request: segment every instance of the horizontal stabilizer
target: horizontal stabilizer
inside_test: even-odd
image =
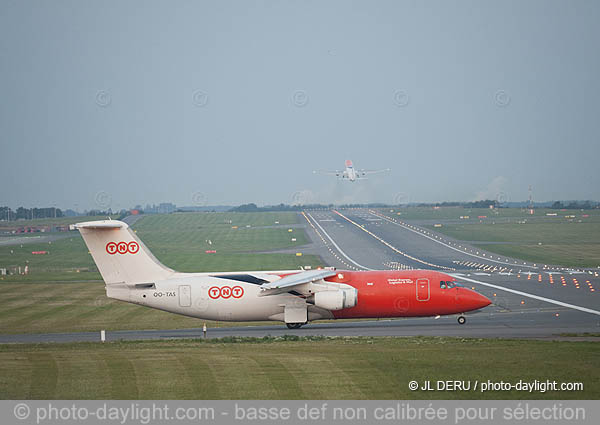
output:
[[[98,221],[92,221],[79,223],[75,224],[75,228],[80,229],[100,229],[98,230],[107,229],[107,230],[114,229],[127,228],[128,226],[127,224],[121,221],[115,220],[102,220]]]

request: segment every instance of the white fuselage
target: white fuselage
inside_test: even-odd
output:
[[[342,175],[343,180],[344,179],[348,179],[350,181],[355,181],[357,177],[355,169],[354,170],[353,166],[347,166],[344,171]]]
[[[330,311],[306,303],[305,299],[288,293],[266,296],[258,296],[261,292],[260,285],[203,274],[192,274],[178,273],[174,277],[166,280],[158,281],[151,286],[111,285],[107,286],[107,296],[116,299],[187,316],[218,321],[263,321],[267,320],[284,321],[284,311],[286,307],[295,305],[308,309],[308,320],[317,320],[323,318],[334,318]],[[273,276],[268,279],[277,278]]]

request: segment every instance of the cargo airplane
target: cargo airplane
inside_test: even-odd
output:
[[[343,170],[328,171],[324,170],[316,170],[312,173],[318,173],[323,174],[334,175],[339,178],[343,180],[347,180],[353,182],[357,180],[361,180],[366,179],[365,175],[384,172],[390,171],[390,169],[371,170],[355,169],[351,160],[345,160],[345,169]]]
[[[396,271],[346,271],[330,269],[278,271],[193,273],[178,273],[159,262],[126,223],[114,220],[84,222],[76,224],[105,282],[106,294],[110,298],[197,318],[222,321],[279,321],[294,329],[316,319],[418,317],[458,314],[458,323],[465,324],[463,313],[479,309],[492,303],[489,299],[459,284],[454,277],[436,271],[424,270]]]

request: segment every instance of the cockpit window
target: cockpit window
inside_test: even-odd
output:
[[[460,287],[463,286],[458,283],[453,281],[440,281],[440,288],[443,289],[450,289],[456,287]]]

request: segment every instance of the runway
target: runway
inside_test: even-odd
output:
[[[366,209],[307,211],[305,217],[310,222],[308,228],[314,244],[321,247],[317,252],[331,264],[341,268],[348,268],[349,264],[360,270],[356,265],[348,262],[346,257],[351,258],[364,269],[397,269],[428,268],[451,274],[465,285],[474,289],[490,298],[495,303],[472,317],[487,317],[487,337],[522,336],[526,334],[541,336],[550,336],[565,332],[570,333],[600,333],[600,301],[597,290],[600,286],[600,280],[597,271],[564,269],[559,266],[536,264],[493,254],[428,230],[384,216],[380,212]],[[426,335],[446,335],[448,330],[435,324],[434,319],[422,319],[432,324],[432,328],[425,331]],[[479,336],[480,330],[469,320],[460,336]],[[340,254],[337,248],[341,249],[345,255]]]
[[[335,336],[446,336],[488,338],[564,338],[566,334],[600,334],[600,305],[598,295],[600,280],[596,272],[588,270],[566,270],[550,265],[540,265],[498,256],[422,228],[382,216],[380,212],[364,209],[306,211],[301,214],[301,223],[312,243],[301,248],[302,253],[319,255],[327,265],[346,270],[428,268],[452,274],[464,284],[487,296],[494,304],[467,316],[467,323],[459,326],[455,316],[436,318],[409,318],[405,319],[311,323],[297,330],[289,330],[285,325],[209,328],[207,338],[216,338],[232,336],[248,337],[279,336],[289,334],[304,336],[312,335]],[[201,329],[184,329],[180,330],[107,331],[106,341],[125,340],[161,340],[179,338],[203,338]],[[73,342],[80,341],[99,341],[99,332],[87,333],[0,335],[0,343]]]
[[[475,338],[524,338],[547,339],[582,339],[571,337],[576,333],[599,331],[598,325],[582,328],[572,325],[577,322],[577,312],[563,311],[560,319],[553,320],[553,315],[549,312],[524,311],[512,313],[512,320],[507,320],[510,313],[502,316],[490,311],[467,315],[467,323],[459,326],[454,317],[450,316],[437,319],[427,318],[387,319],[363,321],[342,321],[330,323],[312,323],[296,330],[290,330],[284,325],[276,325],[210,328],[207,332],[207,338],[240,337],[256,337],[292,335],[303,336],[350,337],[366,336],[383,337],[440,336]],[[193,329],[161,330],[106,331],[106,341],[161,340],[178,339],[194,339],[203,338],[202,328]],[[100,342],[100,332],[82,332],[80,333],[63,333],[0,335],[0,343],[51,343]],[[550,332],[548,326],[551,322],[553,325]]]

